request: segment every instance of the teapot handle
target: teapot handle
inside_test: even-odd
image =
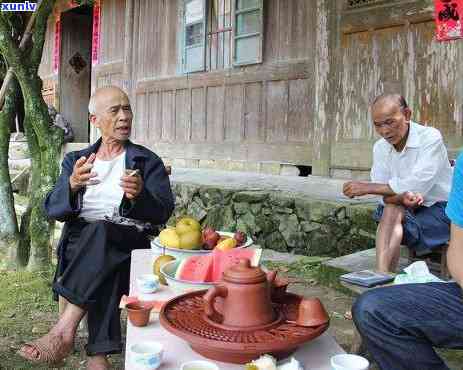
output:
[[[228,290],[225,286],[221,285],[215,285],[207,291],[203,297],[204,301],[204,311],[206,315],[206,316],[210,317],[216,315],[221,315],[215,310],[214,306],[214,302],[216,297],[219,297],[226,298],[228,294]]]

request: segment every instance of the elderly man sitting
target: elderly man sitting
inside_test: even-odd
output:
[[[381,370],[450,370],[441,357],[436,353],[435,348],[463,349],[463,209],[463,155],[460,154],[455,169],[455,174],[446,212],[451,221],[451,237],[447,254],[448,266],[454,281],[448,283],[404,284],[370,290],[360,296],[355,303],[352,311],[355,324],[363,339],[363,343]],[[456,368],[461,370],[461,364]]]
[[[344,184],[343,191],[345,195],[351,198],[368,194],[383,195],[383,204],[379,205],[374,218],[379,222],[376,239],[377,269],[384,272],[393,271],[397,268],[400,255],[400,247],[402,243],[418,251],[430,250],[448,242],[450,234],[450,221],[444,213],[451,185],[452,169],[448,161],[447,151],[440,133],[437,129],[420,125],[410,120],[411,112],[404,98],[397,94],[385,94],[376,98],[372,105],[372,117],[375,130],[382,138],[375,143],[373,150],[373,164],[371,172],[371,182],[350,181]]]
[[[69,302],[59,320],[45,336],[23,346],[19,351],[20,355],[33,362],[54,365],[61,362],[72,350],[77,327],[84,314],[88,314],[88,343],[86,347],[88,358],[87,369],[108,369],[107,354],[120,353],[122,349],[119,302],[122,295],[128,292],[130,258],[132,249],[149,248],[148,236],[153,230],[152,226],[166,222],[173,210],[174,204],[169,181],[163,162],[158,156],[143,146],[133,144],[129,139],[133,115],[127,95],[117,87],[106,87],[96,90],[89,102],[90,122],[101,131],[101,138],[93,145],[83,150],[67,154],[63,162],[61,174],[56,185],[46,198],[45,207],[49,217],[65,223],[58,249],[58,264],[53,287],[54,292],[63,297]]]

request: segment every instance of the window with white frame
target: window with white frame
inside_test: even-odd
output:
[[[183,71],[186,73],[202,71],[209,71],[244,65],[262,63],[263,33],[263,0],[184,0],[183,19],[184,34],[183,53]]]

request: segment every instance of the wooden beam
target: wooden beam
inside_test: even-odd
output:
[[[378,29],[410,23],[417,23],[432,20],[434,16],[434,4],[429,0],[423,1],[414,1],[392,2],[382,5],[367,7],[360,7],[344,11],[341,18],[341,29],[343,33],[352,33],[374,29]]]

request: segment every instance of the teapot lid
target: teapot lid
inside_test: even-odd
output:
[[[249,259],[243,259],[245,258],[239,260],[239,263],[226,270],[223,274],[223,279],[228,282],[236,283],[241,284],[254,284],[263,282],[267,280],[267,275],[258,267],[252,267]]]

